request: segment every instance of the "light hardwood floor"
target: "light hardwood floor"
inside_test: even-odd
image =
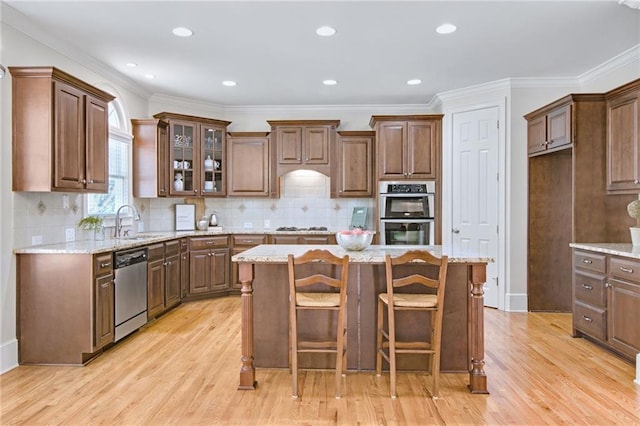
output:
[[[184,304],[113,347],[85,367],[63,367],[21,366],[0,376],[0,424],[54,424],[77,425],[100,424],[212,424],[280,425],[285,424],[408,424],[554,424],[625,425],[640,424],[640,386],[634,384],[635,368],[586,340],[570,338],[571,314],[509,313],[485,309],[486,370],[490,395],[470,395],[466,389],[467,374],[442,374],[439,400],[429,399],[430,378],[424,375],[398,373],[398,399],[389,399],[388,374],[377,378],[374,373],[348,373],[345,379],[346,387],[342,400],[334,399],[334,377],[331,372],[300,372],[300,399],[291,399],[291,376],[287,370],[257,370],[258,389],[254,391],[237,391],[240,362],[240,305],[238,296]]]

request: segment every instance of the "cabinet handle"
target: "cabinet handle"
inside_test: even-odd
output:
[[[77,182],[81,184],[85,184],[87,183],[86,179],[81,179]]]
[[[593,288],[592,286],[585,284],[580,285],[586,290],[592,290]]]
[[[609,282],[605,282],[605,288],[610,288],[612,287],[610,283]]]
[[[591,323],[589,322],[593,322],[593,319],[584,315],[583,314],[582,319],[585,321]]]
[[[634,180],[634,184],[636,184],[640,183],[640,181],[636,180]]]
[[[622,272],[629,273],[633,273],[633,269],[632,268],[628,268],[621,266],[619,268]]]
[[[105,263],[100,263],[100,267],[103,268],[111,266],[111,262],[103,262]]]
[[[164,263],[163,261],[163,266],[165,266],[169,263],[165,261]]]
[[[196,189],[194,189],[194,193],[198,193],[198,190]]]
[[[582,259],[582,262],[586,264],[592,264],[593,262],[592,260],[588,259]]]
[[[206,241],[205,244],[210,245],[214,244],[213,243],[212,241]]]

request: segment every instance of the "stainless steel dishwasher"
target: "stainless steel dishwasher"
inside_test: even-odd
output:
[[[115,311],[115,341],[119,340],[136,330],[147,322],[147,248],[123,251],[114,253]]]

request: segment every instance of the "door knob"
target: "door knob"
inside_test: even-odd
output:
[[[460,233],[460,230],[456,228],[454,228],[453,227],[452,232],[456,234]]]

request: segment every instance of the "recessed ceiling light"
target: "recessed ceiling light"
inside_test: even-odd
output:
[[[455,25],[448,23],[446,23],[441,25],[436,28],[436,32],[440,34],[449,34],[454,32],[458,29]]]
[[[331,79],[327,79],[322,82],[323,84],[329,86],[336,85],[338,82],[335,80]]]
[[[127,63],[126,66],[130,68],[134,68],[138,66],[136,63],[135,63],[129,62],[131,63]]]
[[[419,79],[411,79],[407,81],[407,85],[418,85],[422,83],[423,82]]]
[[[336,33],[336,29],[330,26],[322,26],[316,29],[316,33],[317,35],[326,37],[334,35]]]
[[[222,85],[230,87],[235,86],[238,84],[234,81],[228,80],[224,80],[226,81],[222,81]]]
[[[189,37],[193,35],[193,31],[187,28],[183,27],[177,27],[172,30],[173,34],[180,37]]]
[[[150,73],[143,75],[148,79],[154,79],[156,76],[153,74],[148,74]]]

